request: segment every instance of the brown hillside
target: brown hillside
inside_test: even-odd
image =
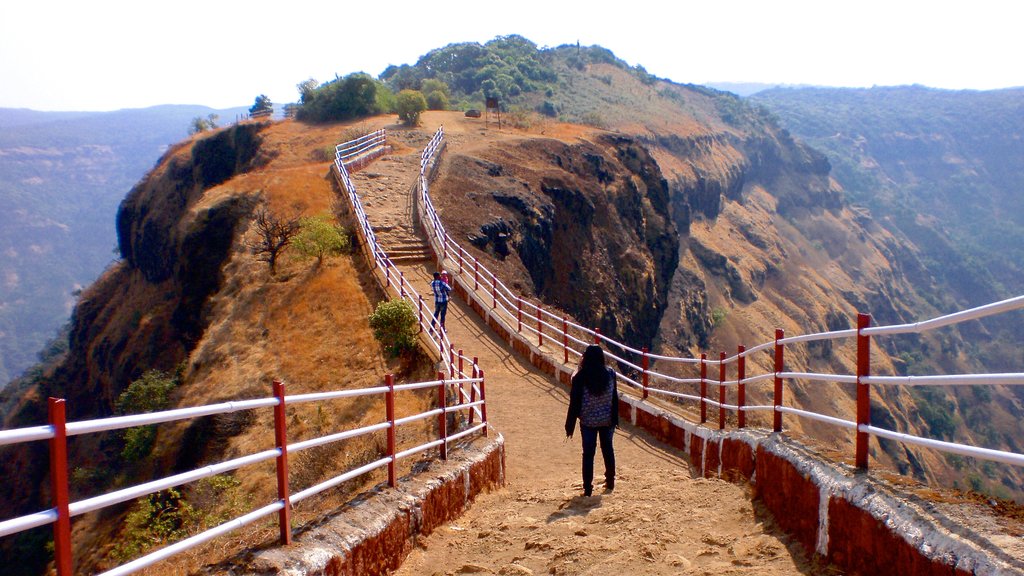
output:
[[[174,148],[125,200],[118,220],[124,258],[84,293],[75,314],[71,350],[64,362],[12,413],[5,427],[44,422],[46,396],[66,397],[71,421],[113,414],[115,400],[128,384],[148,369],[181,370],[183,383],[172,394],[172,408],[267,396],[273,379],[285,380],[289,394],[379,385],[385,373],[414,371],[416,364],[400,365],[384,356],[366,321],[379,295],[358,253],[326,260],[322,266],[287,253],[274,278],[248,248],[255,235],[248,222],[251,211],[261,203],[279,215],[304,216],[333,211],[336,193],[329,169],[334,145],[354,131],[372,130],[386,119],[364,124],[313,127],[290,122],[240,125],[199,136]],[[117,469],[122,443],[118,434],[94,435],[71,441],[74,499],[271,447],[273,431],[267,411],[227,415],[160,427],[154,454],[130,468]],[[4,458],[2,474],[12,490],[4,491],[0,505],[11,516],[47,507],[48,489],[42,481],[47,458],[26,455]],[[369,411],[375,413],[376,401],[338,401],[318,409],[293,408],[290,434],[294,440],[357,425]],[[75,520],[75,538],[79,568],[90,571],[107,566],[112,549],[107,543],[121,525],[110,520],[128,510],[123,507]],[[323,479],[323,473],[363,459],[359,446],[297,455],[293,465],[293,485],[303,488]],[[246,474],[236,491],[253,503],[270,501],[274,485],[272,465]],[[398,411],[414,412],[420,401],[406,396]]]

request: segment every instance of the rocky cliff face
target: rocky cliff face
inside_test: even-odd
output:
[[[498,260],[498,266],[525,290],[573,315],[579,321],[625,341],[649,344],[666,309],[668,290],[678,262],[678,235],[670,213],[668,184],[645,146],[629,137],[606,135],[591,141],[568,144],[557,140],[541,138],[498,144],[475,155],[454,155],[446,159],[435,187],[443,213],[475,247]]]
[[[217,132],[196,142],[193,147],[178,147],[167,154],[153,171],[128,194],[118,212],[117,225],[122,261],[106,271],[94,285],[83,292],[73,316],[67,357],[23,396],[4,421],[5,429],[46,422],[46,397],[66,398],[69,421],[110,416],[119,393],[145,370],[159,369],[171,372],[191,352],[206,326],[204,306],[223,281],[222,267],[241,225],[246,221],[254,201],[252,195],[232,195],[198,206],[205,190],[258,163],[259,134],[264,125],[246,124]],[[12,454],[0,461],[0,475],[11,488],[0,495],[0,506],[10,517],[48,507],[47,458],[44,442],[8,448]],[[71,460],[102,466],[108,452],[119,444],[112,434],[73,439],[70,444]]]

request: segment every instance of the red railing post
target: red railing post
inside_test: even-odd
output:
[[[707,392],[706,379],[707,375],[706,354],[702,353],[700,359],[700,423],[704,424],[707,420],[706,407],[706,396]]]
[[[745,346],[739,345],[737,349],[738,356],[737,363],[737,374],[738,386],[737,403],[739,408],[738,413],[738,428],[745,428],[745,384],[743,381],[745,378]]]
[[[274,408],[275,434],[275,443],[280,452],[276,460],[277,484],[278,497],[282,502],[284,506],[279,512],[280,544],[285,545],[291,544],[292,538],[290,520],[291,506],[290,501],[288,477],[289,479],[288,463],[285,394],[285,386],[283,382],[275,380],[273,384],[273,394],[278,400],[278,404]]]
[[[405,295],[404,276],[404,271],[400,271],[400,295],[404,300],[406,293]]]
[[[644,399],[648,398],[649,374],[648,375],[649,363],[649,359],[648,355],[649,351],[647,347],[643,347],[642,350],[642,398]]]
[[[460,245],[459,252],[459,272],[460,276],[463,272],[464,264],[464,250],[463,250]]]
[[[390,459],[388,466],[388,487],[396,487],[396,464],[395,460],[396,448],[395,443],[396,435],[394,389],[393,374],[387,374],[385,377],[385,383],[388,388],[386,395],[386,417],[390,425],[387,431],[387,454]]]
[[[542,307],[539,303],[537,306],[537,316],[538,338],[538,345],[541,346],[543,345],[543,335],[542,312]]]
[[[485,388],[485,378],[483,369],[479,369],[480,387],[480,394],[482,422],[481,423],[485,425],[483,429],[483,434],[485,437],[489,434],[486,425],[488,421],[487,416],[487,410]]]
[[[569,361],[568,346],[568,324],[567,317],[563,316],[563,354],[564,358],[563,362],[567,365]]]
[[[783,404],[783,390],[782,379],[779,375],[784,369],[784,344],[778,342],[784,338],[784,330],[780,329],[776,329],[775,336],[774,361],[774,390],[773,431],[778,432],[782,432],[782,413],[779,409]]]
[[[726,368],[725,361],[726,355],[724,352],[720,352],[719,375],[719,429],[721,430],[725,428],[726,418],[726,412],[724,406],[726,399],[726,391],[724,383],[726,376]]]
[[[474,382],[470,384],[470,404],[476,402],[476,383]],[[468,422],[469,425],[472,426],[474,422],[476,409],[470,409],[469,413]],[[478,377],[478,367],[474,364],[472,367],[471,376],[474,380]]]
[[[521,333],[522,329],[522,298],[517,296],[517,333]]]
[[[443,372],[438,372],[437,376],[440,381],[438,388],[438,405],[441,411],[439,415],[439,436],[441,441],[440,448],[440,458],[447,461],[447,438],[446,385]]]
[[[390,288],[390,260],[386,259],[384,261],[386,281],[386,288]]]
[[[601,336],[601,331],[599,327],[595,327],[594,330],[594,344],[600,344]]]
[[[867,470],[869,463],[869,434],[865,431],[861,431],[860,426],[870,426],[870,384],[862,383],[861,379],[870,375],[870,336],[862,334],[862,330],[871,326],[871,316],[867,314],[858,314],[857,357],[857,421],[858,427],[856,435],[856,467],[861,470]]]
[[[455,352],[453,348],[449,347],[449,379],[455,379]]]
[[[422,295],[418,295],[418,312],[419,332],[423,332],[423,299]]]
[[[477,291],[479,286],[479,263],[478,259],[474,256],[474,291]]]
[[[492,309],[496,309],[496,278],[492,277]]]
[[[54,431],[54,437],[49,440],[50,466],[50,474],[53,504],[58,516],[53,528],[54,546],[54,557],[58,576],[72,576],[72,560],[71,527],[69,507],[70,501],[69,493],[66,425],[66,405],[64,399],[49,397],[48,402],[48,420]]]

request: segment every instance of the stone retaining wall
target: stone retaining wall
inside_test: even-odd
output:
[[[292,545],[251,552],[208,570],[209,574],[235,573],[298,576],[358,576],[383,575],[398,568],[412,550],[419,537],[428,535],[436,528],[460,516],[480,493],[505,484],[505,454],[503,437],[499,435],[495,440],[478,439],[458,450],[449,451],[449,461],[430,461],[428,469],[399,480],[395,489],[381,485],[360,496],[310,529],[296,532]]]

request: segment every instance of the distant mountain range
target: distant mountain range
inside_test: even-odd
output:
[[[24,109],[0,109],[0,213],[6,216],[0,230],[0,387],[38,361],[38,355],[68,319],[77,290],[91,283],[115,257],[114,217],[119,202],[153,165],[168,146],[187,137],[192,118],[217,113],[221,123],[232,123],[246,108],[216,110],[202,106],[167,105],[109,112],[43,112]]]

